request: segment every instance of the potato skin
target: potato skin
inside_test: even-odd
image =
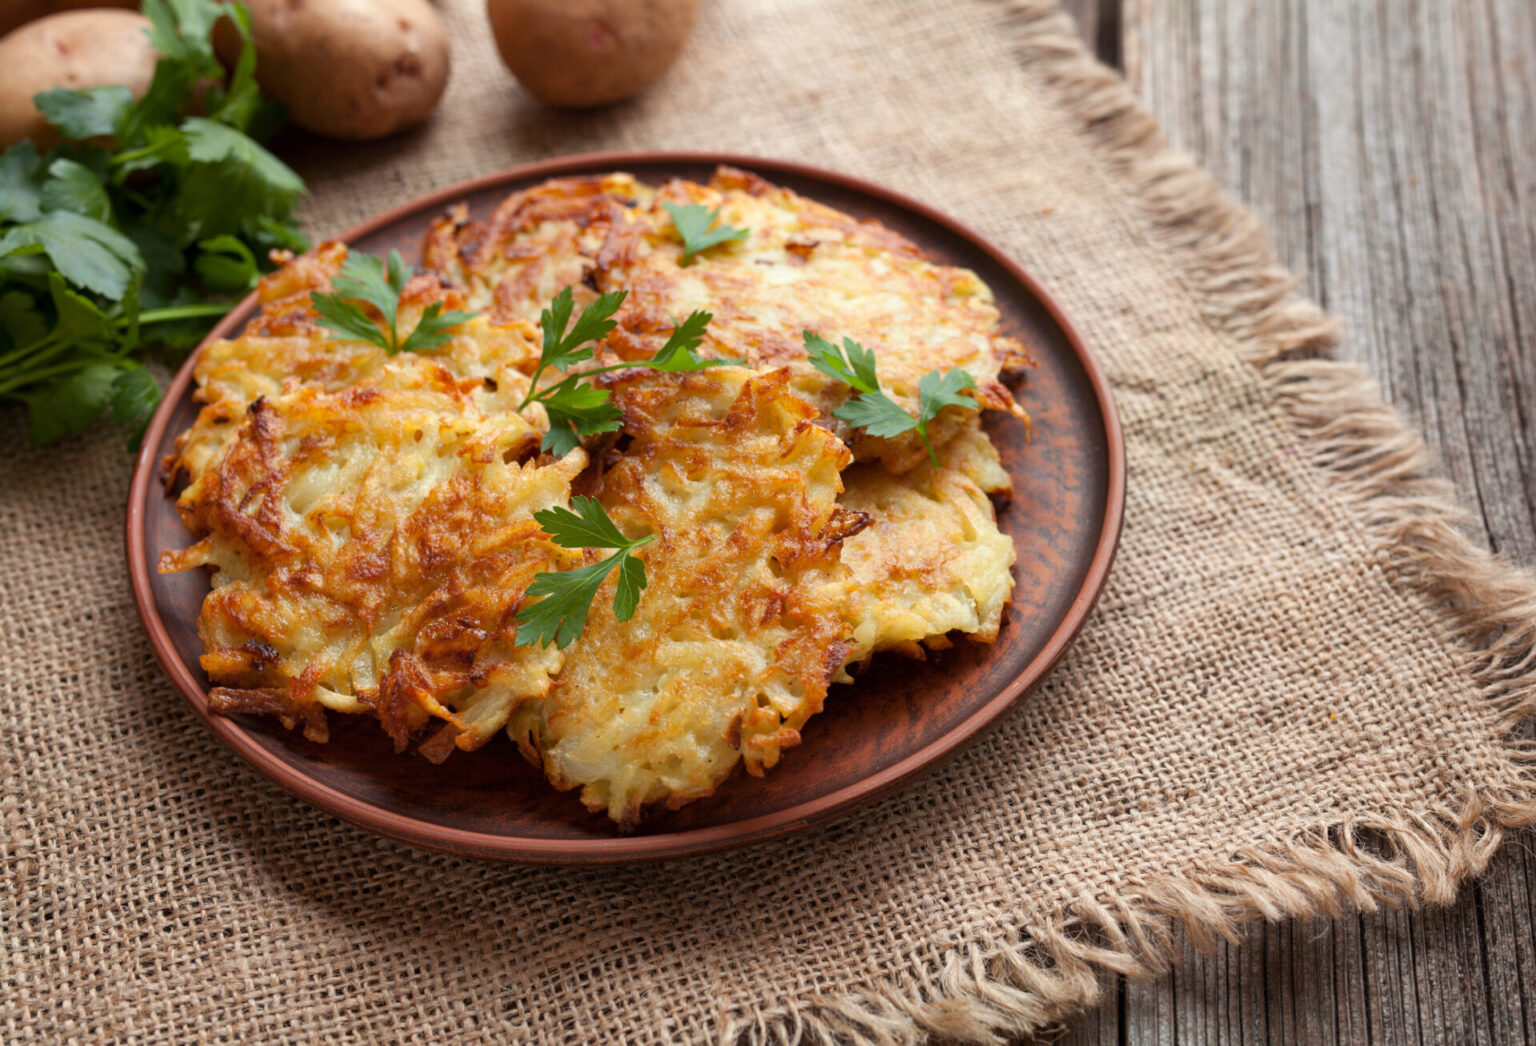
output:
[[[118,8],[138,11],[140,5],[138,0],[0,0],[0,37],[22,25],[55,13],[86,8]]]
[[[559,107],[594,107],[634,96],[661,76],[679,56],[692,31],[702,0],[487,0],[487,13],[504,63],[527,89],[548,105]]]
[[[424,121],[438,104],[449,75],[450,59],[447,37],[439,14],[426,0],[243,0],[250,12],[257,57],[257,79],[264,92],[287,106],[296,125],[327,137],[356,140],[385,137]],[[221,22],[214,35],[220,58],[230,65],[238,53],[238,40],[230,23]]]
[[[48,124],[31,100],[35,94],[57,87],[82,88],[119,84],[126,85],[136,99],[148,89],[158,56],[144,33],[151,23],[137,12],[110,9],[61,12],[31,22],[0,39],[0,142],[1,149],[27,138],[43,149],[60,140],[56,130]]]

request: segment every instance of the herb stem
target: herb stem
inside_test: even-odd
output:
[[[163,147],[156,144],[149,144],[139,148],[116,153],[110,157],[111,166],[119,167],[137,160],[153,156],[161,152]]]
[[[7,381],[0,381],[0,396],[12,395],[18,388],[53,378],[67,375],[83,369],[87,366],[96,361],[90,358],[72,360],[51,367],[25,374]]]
[[[60,345],[60,340],[57,334],[48,334],[42,338],[27,345],[22,346],[0,356],[0,371],[9,368],[31,356],[36,354],[51,346]]]
[[[629,369],[648,369],[656,366],[652,360],[640,360],[593,368],[588,370],[570,372],[566,378],[542,389],[535,390],[534,385],[544,369],[542,365],[536,370],[530,383],[530,391],[516,409],[522,410],[531,403],[542,402],[547,396],[571,378],[585,378],[604,373]]]
[[[926,425],[920,423],[916,429],[922,442],[926,449],[928,457],[932,465],[937,468],[939,463],[935,449],[926,430]]]
[[[36,341],[0,355],[0,371],[23,368],[21,375],[13,375],[0,386],[0,393],[37,381],[43,376],[50,376],[52,371],[45,371],[40,375],[37,369],[72,347],[86,351],[97,359],[116,359],[120,353],[92,351],[90,345],[63,341],[58,333],[51,333]],[[149,310],[139,314],[138,321],[141,326],[190,319],[222,316],[230,310],[230,303],[205,303]],[[129,325],[129,317],[120,315],[110,318],[114,327],[125,330]]]
[[[534,402],[539,402],[539,397],[536,393],[536,385],[539,378],[547,366],[547,363],[541,360],[530,380],[529,390],[516,409],[520,412]],[[546,392],[558,386],[559,382],[543,391]]]
[[[186,319],[217,317],[227,314],[234,306],[235,302],[212,302],[193,305],[170,307],[143,311],[137,316],[140,326]],[[120,325],[126,325],[127,317],[121,317],[116,322]]]

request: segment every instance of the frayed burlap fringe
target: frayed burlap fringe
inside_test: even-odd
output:
[[[1450,902],[1460,884],[1485,867],[1509,828],[1536,823],[1536,746],[1513,733],[1536,709],[1536,580],[1466,539],[1449,484],[1433,476],[1427,448],[1359,368],[1327,358],[1337,341],[1337,325],[1315,305],[1295,294],[1297,280],[1277,263],[1261,225],[1188,158],[1170,150],[1159,126],[1116,75],[1084,54],[1070,20],[1049,0],[1003,0],[1020,60],[1084,120],[1092,145],[1137,205],[1150,237],[1177,262],[1213,328],[1235,339],[1268,380],[1277,406],[1333,490],[1345,490],[1391,577],[1421,602],[1436,625],[1460,640],[1467,671],[1478,683],[1522,779],[1498,791],[1469,793],[1455,806],[1348,820],[1235,854],[1230,866],[1218,872],[1169,876],[1118,896],[1085,897],[1053,924],[1024,926],[1014,938],[965,945],[869,992],[804,999],[772,1012],[734,1012],[723,1020],[722,1042],[916,1042],[930,1038],[995,1044],[1041,1028],[1097,1001],[1102,971],[1138,976],[1165,970],[1179,927],[1202,949],[1222,939],[1236,942],[1251,921],[1338,914],[1345,909]]]

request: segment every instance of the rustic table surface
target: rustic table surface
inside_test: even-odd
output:
[[[1172,139],[1264,219],[1279,257],[1304,280],[1304,290],[1345,322],[1344,355],[1372,368],[1387,397],[1419,425],[1491,547],[1528,566],[1536,561],[1536,2],[1518,0],[1065,0],[1089,45],[1126,78]],[[1154,981],[1120,983],[1098,1010],[1074,1021],[1057,1041],[1063,1044],[1350,1043],[1536,1045],[1536,831],[1513,835],[1479,881],[1464,888],[1456,906],[1257,926],[1246,943],[1203,956],[1186,943],[1172,970]]]

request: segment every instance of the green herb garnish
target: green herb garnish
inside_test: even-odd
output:
[[[610,392],[588,384],[594,375],[617,370],[646,368],[669,372],[695,371],[711,367],[742,364],[740,359],[700,360],[696,353],[712,314],[698,310],[676,325],[672,335],[652,359],[593,368],[573,373],[555,383],[539,389],[538,381],[549,367],[566,374],[575,364],[593,359],[597,343],[617,327],[612,318],[627,297],[627,291],[607,292],[583,309],[573,325],[569,321],[574,308],[573,288],[567,285],[540,314],[543,337],[541,356],[530,383],[530,390],[518,407],[519,411],[536,402],[544,407],[550,421],[540,449],[562,456],[576,448],[581,437],[619,430],[623,414],[612,404]]]
[[[393,249],[386,262],[366,253],[350,251],[339,274],[332,280],[333,293],[311,292],[311,300],[321,317],[320,322],[336,339],[364,341],[382,348],[391,356],[403,351],[418,352],[435,348],[447,341],[451,329],[473,318],[475,314],[458,310],[442,313],[442,303],[434,302],[426,307],[412,332],[403,340],[399,337],[398,322],[399,301],[410,275],[399,252]],[[382,316],[385,325],[381,327],[358,302],[373,306]]]
[[[672,218],[673,224],[684,244],[684,250],[680,263],[684,266],[689,265],[696,254],[723,243],[745,240],[750,230],[723,225],[714,227],[719,217],[719,208],[712,210],[701,204],[679,205],[664,201],[663,206]]]
[[[150,38],[161,55],[146,95],[136,103],[125,86],[49,90],[33,100],[65,141],[43,153],[24,141],[0,153],[0,399],[28,404],[31,440],[40,444],[89,426],[105,412],[127,427],[135,442],[160,394],[140,361],[146,350],[185,349],[200,340],[213,320],[230,311],[235,299],[208,301],[210,295],[241,294],[253,285],[273,248],[301,250],[307,245],[290,220],[293,204],[304,189],[301,179],[255,140],[281,123],[281,110],[263,100],[257,87],[248,13],[243,6],[208,0],[144,0]],[[242,52],[228,81],[208,36],[214,21],[228,16],[242,40]]]
[[[555,543],[565,548],[615,548],[613,555],[593,564],[570,571],[537,573],[526,591],[526,596],[543,598],[522,608],[517,616],[516,642],[521,645],[556,646],[563,650],[581,634],[594,598],[608,575],[618,570],[613,608],[618,621],[628,621],[637,609],[641,593],[648,583],[644,563],[633,552],[654,540],[654,534],[632,540],[625,537],[594,498],[579,496],[572,498],[573,510],[556,507],[533,513],[536,520]]]
[[[891,438],[916,429],[933,464],[938,465],[937,455],[928,435],[927,426],[944,407],[955,406],[974,411],[980,408],[977,401],[961,392],[976,389],[974,379],[964,370],[955,367],[946,372],[930,371],[919,380],[919,410],[916,417],[886,395],[879,387],[873,352],[846,336],[841,349],[814,332],[806,331],[802,334],[808,357],[815,369],[855,389],[855,396],[833,411],[833,415],[877,437]]]

